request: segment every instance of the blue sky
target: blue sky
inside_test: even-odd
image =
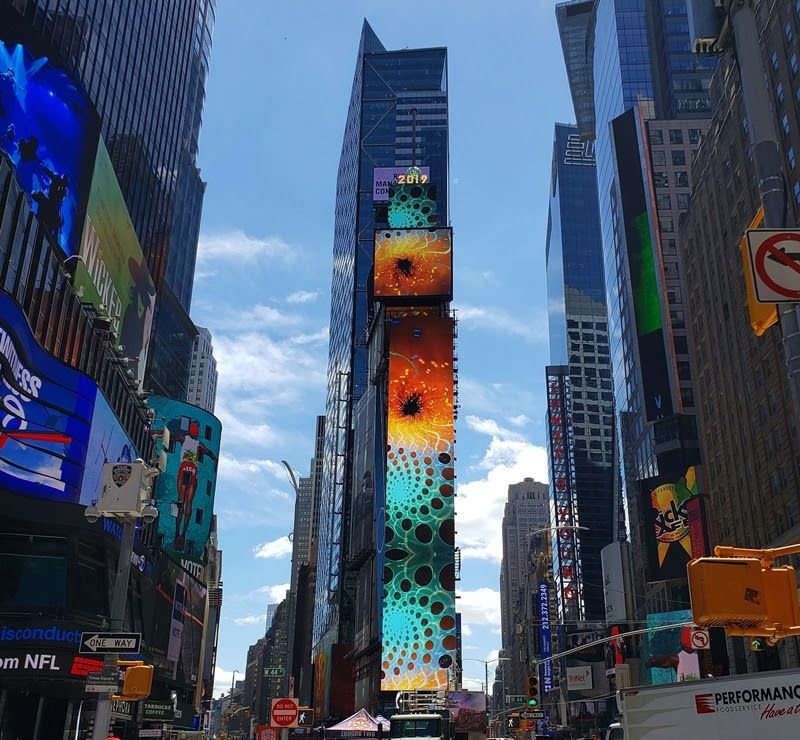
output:
[[[499,606],[500,521],[508,484],[528,476],[547,480],[544,446],[544,366],[548,361],[544,253],[554,123],[573,119],[551,0],[440,0],[420,6],[371,0],[239,0],[219,3],[200,154],[203,179],[208,180],[192,312],[194,321],[211,329],[220,373],[217,412],[225,427],[216,501],[224,559],[224,604],[218,657],[217,686],[230,686],[231,671],[245,669],[247,646],[263,635],[266,603],[282,599],[289,581],[293,494],[278,461],[286,458],[301,474],[308,474],[316,415],[324,412],[335,180],[362,19],[366,16],[387,48],[443,46],[449,47],[451,215],[454,230],[455,302],[459,318],[458,358],[459,378],[457,539],[463,557],[458,606],[464,616],[464,657],[481,660],[494,657],[500,645]],[[479,689],[484,667],[475,660],[464,660],[465,687]]]

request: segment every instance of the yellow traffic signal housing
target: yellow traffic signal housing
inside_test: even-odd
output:
[[[527,704],[530,706],[537,706],[539,702],[539,696],[538,677],[534,674],[528,674],[527,681]]]
[[[795,570],[790,566],[764,568],[760,559],[749,557],[713,557],[696,559],[688,563],[688,574],[693,620],[700,627],[720,626],[753,629],[753,634],[762,634],[777,627],[789,628],[800,624],[800,608],[798,604]]]
[[[124,677],[122,694],[131,701],[145,698],[149,696],[151,690],[154,670],[153,665],[135,665],[127,668]]]

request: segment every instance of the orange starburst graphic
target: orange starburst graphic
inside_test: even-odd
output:
[[[378,231],[375,237],[374,274],[374,294],[376,298],[449,297],[452,293],[452,248],[451,233],[449,229],[410,229]]]
[[[452,320],[445,318],[402,319],[390,328],[388,441],[391,446],[444,451],[451,447],[453,439],[453,351]]]

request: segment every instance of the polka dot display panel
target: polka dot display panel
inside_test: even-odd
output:
[[[374,294],[376,298],[385,300],[400,299],[407,303],[411,299],[428,298],[449,299],[452,295],[452,233],[449,228],[433,229],[378,230],[375,234],[374,273]]]
[[[397,318],[390,324],[389,339],[390,346],[386,486],[386,533],[383,587],[382,690],[447,689],[448,669],[453,669],[456,646],[454,545],[454,500],[453,323],[449,317]]]
[[[394,228],[418,228],[435,226],[437,222],[436,187],[432,182],[425,184],[394,184],[389,187],[388,218],[389,225]]]

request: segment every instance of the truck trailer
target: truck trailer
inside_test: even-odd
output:
[[[691,681],[659,686],[644,686],[620,690],[617,695],[618,706],[622,716],[621,724],[624,730],[624,740],[764,740],[800,740],[800,670],[784,670]]]

